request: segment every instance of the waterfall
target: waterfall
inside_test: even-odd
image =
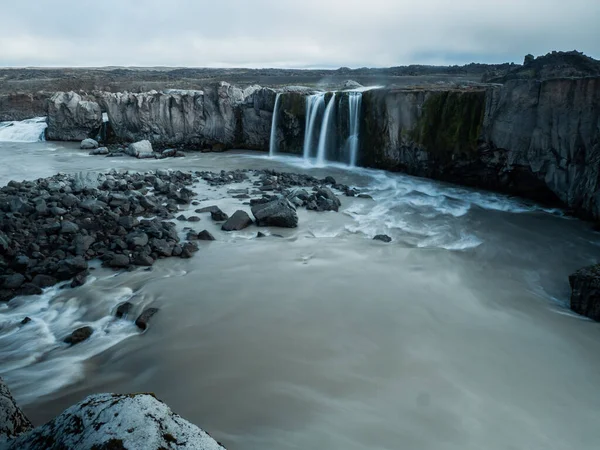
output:
[[[276,96],[272,118],[271,130],[270,139],[269,156],[273,157],[278,149],[277,136],[277,121],[279,113],[280,93],[277,93]]]
[[[350,158],[349,165],[355,168],[357,160],[359,147],[360,117],[360,114],[362,102],[362,92],[349,92],[349,132],[348,145],[350,152]]]
[[[303,149],[303,159],[308,162],[311,155],[311,147],[314,140],[314,134],[315,124],[319,111],[324,103],[324,94],[316,94],[306,97],[306,121],[304,142]]]
[[[36,117],[36,118],[20,121],[0,122],[0,141],[17,142],[36,142],[45,140],[44,132],[47,127],[46,117]]]
[[[332,118],[335,104],[336,95],[334,92],[327,105],[324,115],[321,129],[320,134],[317,152],[317,165],[321,166],[325,164],[326,160],[327,142],[328,132],[330,127],[331,119]]]

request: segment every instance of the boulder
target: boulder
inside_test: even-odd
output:
[[[210,241],[214,241],[215,239],[213,235],[208,231],[206,230],[204,230],[199,233],[198,232],[197,239],[199,240]]]
[[[88,339],[93,333],[93,329],[89,326],[85,326],[75,330],[68,336],[64,340],[64,342],[71,345],[75,345],[84,341]]]
[[[32,283],[41,288],[45,288],[53,286],[58,283],[57,279],[51,276],[42,274],[38,274],[33,278]]]
[[[115,268],[125,268],[129,267],[130,263],[130,259],[127,255],[121,254],[115,254],[109,263],[109,266]]]
[[[81,145],[80,143],[80,148],[84,150],[89,150],[98,149],[99,145],[97,141],[93,139],[89,138],[82,140]]]
[[[25,283],[17,290],[16,294],[21,296],[38,295],[42,294],[42,289],[36,285],[32,283]]]
[[[32,429],[33,427],[31,423],[17,405],[8,388],[2,379],[0,377],[0,447],[2,447],[4,439],[17,437],[19,435]],[[14,446],[11,448],[18,449],[19,447]]]
[[[211,216],[212,220],[219,222],[221,221],[225,221],[229,218],[227,214],[222,211],[218,208],[215,209],[217,210],[212,210],[211,212]]]
[[[53,449],[72,450],[95,449],[99,450],[148,449],[215,450],[223,450],[222,446],[205,432],[176,414],[165,404],[160,401],[152,394],[99,394],[90,396],[68,409],[51,421],[30,431],[32,425],[19,410],[8,393],[9,398],[7,411],[10,411],[11,426],[8,430],[12,436],[23,433],[18,437],[7,442],[3,449],[8,450],[40,450]]]
[[[146,157],[151,154],[153,158],[153,151],[152,144],[147,140],[142,140],[129,145],[126,151],[128,155],[140,158]]]
[[[378,235],[377,235],[372,239],[375,240],[381,241],[387,243],[388,243],[392,241],[392,239],[390,236],[382,234]]]
[[[77,256],[76,257],[72,257],[59,261],[57,269],[55,275],[54,273],[55,278],[61,281],[67,280],[73,277],[79,273],[88,269],[88,264],[86,260],[81,256]]]
[[[148,308],[142,312],[138,317],[135,322],[136,326],[143,330],[146,330],[148,326],[150,319],[160,310],[156,308]]]
[[[248,227],[248,226],[252,224],[252,220],[246,212],[242,210],[237,210],[222,226],[222,231],[238,231]]]
[[[215,205],[210,206],[201,208],[195,210],[196,213],[211,213],[221,211],[219,207]]]
[[[569,280],[572,291],[570,301],[570,308],[577,313],[588,317],[596,321],[600,321],[600,265],[595,265],[581,269],[570,275]]]
[[[298,219],[295,208],[285,199],[278,199],[265,203],[253,205],[251,209],[256,221],[259,226],[271,226],[292,228],[297,227]]]
[[[125,302],[121,304],[117,307],[117,309],[114,315],[118,318],[123,318],[127,316],[130,312],[133,307],[133,304],[129,302]]]

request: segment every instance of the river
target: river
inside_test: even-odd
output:
[[[373,196],[374,200],[343,197],[340,212],[318,213],[299,209],[299,228],[268,231],[282,235],[255,240],[256,227],[227,235],[204,215],[195,228],[211,230],[218,240],[204,243],[191,260],[162,259],[149,271],[118,273],[98,268],[85,286],[75,289],[50,288],[41,296],[18,298],[0,308],[0,373],[35,424],[41,424],[88,394],[100,392],[152,392],[185,418],[207,430],[229,449],[338,449],[549,450],[596,449],[600,440],[600,329],[597,324],[568,311],[568,274],[598,260],[600,237],[589,224],[521,200],[397,174],[338,166],[312,168],[293,157],[270,158],[258,153],[189,154],[186,158],[155,161],[89,156],[72,143],[0,143],[0,183],[49,176],[58,172],[158,169],[214,170],[242,168],[269,168],[335,178]],[[130,321],[112,321],[115,306],[128,298],[139,310],[150,305],[160,308],[149,329],[141,334]],[[219,204],[227,214],[247,206],[227,195],[224,189],[198,185],[200,205]],[[98,331],[87,341],[71,348],[60,342],[71,330],[89,323]],[[394,238],[390,245],[371,239],[381,232]],[[29,327],[13,326],[27,315],[33,319]]]

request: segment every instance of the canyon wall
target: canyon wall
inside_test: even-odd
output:
[[[544,202],[565,206],[581,217],[600,219],[600,201],[598,185],[600,157],[600,77],[541,80],[512,80],[503,85],[482,85],[462,88],[445,86],[373,89],[363,93],[360,117],[360,145],[358,165],[397,171],[482,188],[506,192]],[[180,145],[195,149],[221,150],[231,148],[268,150],[276,93],[273,89],[256,86],[241,89],[223,82],[195,91],[154,91],[138,94],[98,92],[89,97],[95,101],[78,100],[73,93],[57,93],[49,103],[48,138],[74,141],[95,133],[103,110],[107,113],[115,139],[123,141],[149,140],[158,145]],[[307,95],[314,92],[306,88],[286,88],[278,91],[281,95],[277,112],[276,147],[278,152],[302,154],[305,135]],[[340,161],[348,135],[348,93],[338,93],[327,145],[327,159]],[[328,103],[333,93],[326,93],[324,103]]]

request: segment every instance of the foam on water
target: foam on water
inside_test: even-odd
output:
[[[0,348],[1,374],[11,386],[12,391],[22,404],[26,404],[75,382],[83,377],[85,361],[129,337],[140,333],[132,321],[113,318],[112,314],[115,307],[133,296],[132,289],[125,287],[113,288],[94,299],[94,305],[87,305],[75,291],[65,291],[58,285],[47,289],[40,296],[19,297],[15,298],[0,310]],[[73,331],[84,326],[91,326],[95,331],[88,340],[74,346],[70,346],[62,341]],[[30,322],[21,326],[21,321],[26,317],[32,318]],[[92,283],[96,280],[91,277],[88,283]]]
[[[44,135],[45,130],[47,127],[46,117],[36,117],[36,118],[20,121],[0,122],[0,141],[7,142],[37,142],[45,140]]]

